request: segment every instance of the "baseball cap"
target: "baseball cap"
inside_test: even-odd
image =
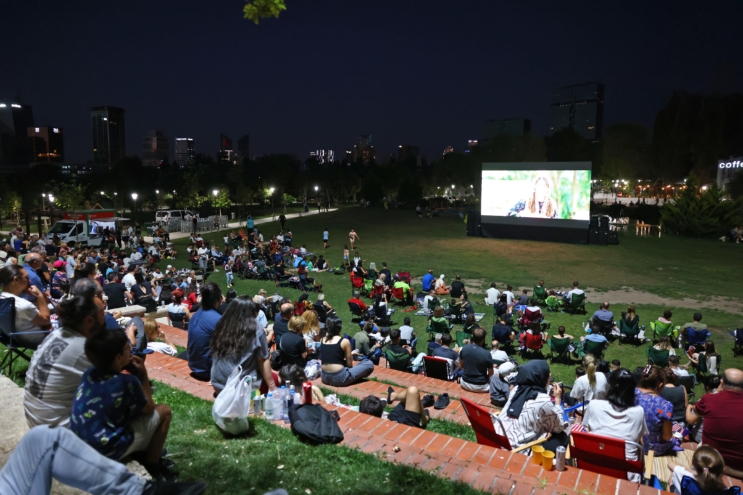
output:
[[[167,268],[165,269],[169,270],[173,268],[172,265],[167,265]]]
[[[64,267],[68,264],[64,261],[62,260],[58,260],[54,262],[53,267],[58,269]]]

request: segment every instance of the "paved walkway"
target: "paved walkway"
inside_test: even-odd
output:
[[[217,231],[210,231],[202,232],[202,234],[207,235],[234,229],[244,228],[246,224],[245,221],[236,221],[228,223],[227,228]],[[307,212],[287,214],[285,216],[287,220],[314,215],[321,214],[316,211],[311,210]],[[267,217],[253,220],[255,225],[267,224],[278,220],[278,215],[275,217]],[[172,240],[190,237],[190,233],[184,232],[176,232],[170,234],[171,241]],[[144,236],[145,242],[152,242],[152,236]],[[336,208],[321,213],[329,213],[339,210]]]
[[[649,487],[568,466],[565,471],[544,471],[542,467],[532,463],[529,457],[444,435],[398,424],[342,408],[325,405],[330,410],[337,409],[341,417],[339,425],[344,434],[343,444],[347,447],[359,449],[386,461],[414,466],[439,476],[466,483],[485,492],[509,495],[586,495],[590,494],[613,495],[659,495],[667,493]],[[213,401],[213,388],[190,377],[186,361],[156,353],[146,359],[149,377],[209,401]],[[416,381],[414,376],[377,366],[373,376],[390,381],[408,378],[404,383],[435,390],[447,389],[454,393],[447,382],[428,378]],[[348,387],[338,392],[351,395],[373,391],[379,395],[385,392],[388,385],[372,380],[354,388]],[[163,329],[177,345],[185,344],[188,337],[185,331],[162,325]],[[454,408],[456,400],[445,410],[449,417],[437,417],[459,422],[459,415]],[[735,481],[728,478],[725,483],[741,485],[741,481]],[[288,427],[280,420],[277,425]]]

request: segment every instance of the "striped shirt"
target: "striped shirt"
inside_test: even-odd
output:
[[[547,393],[540,393],[536,398],[525,403],[520,415],[516,418],[509,417],[507,413],[518,386],[512,389],[507,402],[498,417],[513,448],[531,442],[547,432],[560,433],[568,430],[568,423],[563,420],[563,408],[559,405],[553,404],[550,397]],[[496,432],[503,433],[497,421],[494,420]]]

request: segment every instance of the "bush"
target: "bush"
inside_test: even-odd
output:
[[[732,227],[741,223],[740,206],[741,200],[727,201],[723,199],[723,192],[715,186],[710,187],[698,194],[696,181],[691,178],[687,181],[687,186],[673,202],[666,202],[660,210],[662,227],[666,230],[677,235],[693,237],[716,237],[727,233]]]

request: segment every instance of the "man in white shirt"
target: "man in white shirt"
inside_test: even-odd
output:
[[[669,355],[668,361],[669,367],[673,373],[680,377],[690,376],[689,375],[688,371],[679,367],[680,360],[679,356],[675,355]]]
[[[202,247],[198,248],[197,253],[200,256],[206,255],[208,252],[208,251],[205,246],[202,245]]]
[[[409,317],[405,317],[404,320],[403,325],[399,328],[401,341],[401,345],[407,343],[409,346],[415,336],[414,330],[412,326],[410,326],[411,321]]]
[[[143,256],[142,255],[139,251],[135,251],[131,254],[130,259],[132,261],[137,261],[141,260]]]
[[[166,276],[160,271],[162,270],[158,267],[156,267],[153,272],[152,275],[155,280],[160,280],[164,278]]]
[[[492,341],[492,345],[491,356],[494,362],[504,363],[510,360],[506,352],[500,349],[500,343],[497,341]]]
[[[507,302],[506,300],[508,306],[511,306],[514,298],[514,295],[512,291],[512,286],[508,285],[506,289],[502,294],[506,296],[507,300]]]
[[[491,283],[490,288],[486,292],[486,296],[484,299],[485,304],[490,306],[494,306],[497,304],[500,294],[500,292],[496,288],[496,283]]]
[[[137,284],[136,279],[134,274],[137,270],[136,265],[129,265],[127,269],[127,274],[123,277],[122,281],[126,286],[127,291],[131,291],[132,286]]]
[[[68,279],[72,280],[74,276],[74,271],[77,265],[77,264],[73,255],[73,249],[71,249],[65,260],[67,264],[66,263],[65,269]]]
[[[565,302],[570,302],[573,294],[580,295],[584,294],[584,291],[579,288],[579,282],[574,280],[573,285],[573,289],[566,294],[564,298]]]

